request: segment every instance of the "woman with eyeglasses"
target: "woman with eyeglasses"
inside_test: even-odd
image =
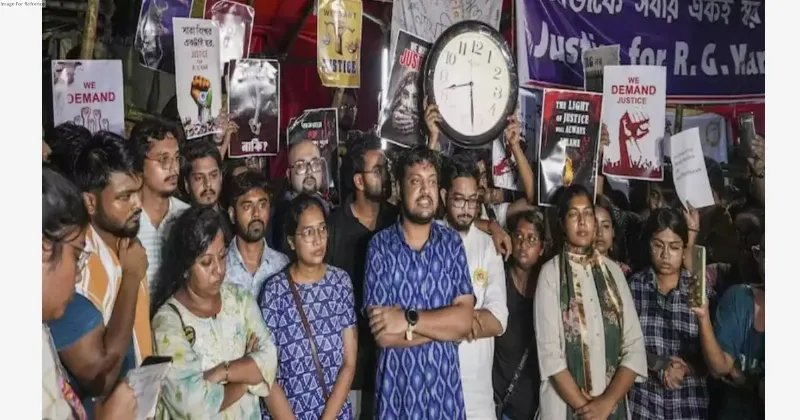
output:
[[[544,264],[540,273],[534,298],[534,322],[541,377],[539,418],[559,420],[579,417],[585,420],[620,420],[630,418],[625,396],[635,381],[647,377],[647,365],[641,329],[627,282],[619,266],[592,247],[597,227],[592,196],[582,185],[574,184],[561,191],[558,206],[558,219],[561,229],[563,246],[558,255]]]
[[[59,360],[47,323],[55,321],[63,316],[69,304],[76,299],[86,299],[75,294],[75,287],[80,273],[85,267],[88,255],[84,250],[85,242],[85,231],[89,224],[89,217],[80,191],[62,175],[43,164],[42,171],[42,356],[42,418],[53,420],[84,420],[89,418],[80,400],[68,382],[68,373]],[[99,420],[123,420],[136,418],[137,413],[136,398],[131,388],[124,382],[120,382],[109,396],[102,401],[94,404],[93,418]]]
[[[165,257],[152,302],[155,355],[172,357],[172,364],[163,383],[157,417],[164,419],[254,420],[261,419],[260,398],[275,392],[273,384],[277,368],[277,352],[271,335],[261,318],[254,299],[250,293],[236,285],[224,282],[227,250],[220,219],[215,209],[192,207],[180,215],[175,221],[165,246]]]
[[[644,225],[643,238],[649,240],[650,266],[630,277],[630,287],[644,335],[649,375],[645,382],[635,384],[629,395],[631,411],[636,418],[667,420],[703,420],[709,418],[709,396],[706,379],[707,368],[702,356],[700,336],[700,320],[692,312],[692,297],[693,281],[692,274],[683,267],[684,254],[689,244],[689,228],[686,218],[679,211],[672,208],[661,208],[652,212]],[[708,281],[704,298],[711,301],[716,300],[715,285]]]
[[[508,317],[506,333],[495,338],[495,345],[492,381],[496,406],[499,420],[533,420],[538,407],[538,389],[540,381],[538,367],[533,322],[533,297],[540,268],[547,250],[544,216],[539,210],[527,210],[510,216],[506,224],[511,233],[512,243],[512,255],[506,266],[506,285]]]
[[[298,420],[313,420],[326,419],[349,420],[355,418],[348,396],[355,371],[357,348],[356,321],[353,290],[350,278],[344,270],[325,264],[328,231],[322,206],[317,197],[303,194],[293,199],[286,215],[285,229],[291,262],[287,268],[267,280],[258,299],[262,314],[267,325],[274,334],[280,355],[277,381],[283,392],[272,393],[267,400],[267,418],[281,419],[294,417]]]

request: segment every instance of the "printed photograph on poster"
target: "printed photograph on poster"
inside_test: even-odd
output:
[[[554,206],[554,196],[559,188],[577,184],[584,185],[592,194],[596,189],[596,162],[599,143],[601,117],[603,113],[603,95],[597,93],[546,89],[544,93],[542,104],[542,114],[539,158],[538,190],[539,206]]]
[[[178,110],[187,140],[209,134],[222,132],[218,126],[217,121],[222,105],[222,81],[219,66],[219,29],[209,20],[186,18],[175,18],[173,22],[174,28],[176,97]]]
[[[139,16],[134,44],[140,65],[158,71],[175,74],[175,62],[173,28],[173,18],[189,18],[191,14],[192,0],[143,0]]]
[[[237,133],[232,136],[229,152],[230,157],[273,156],[278,154],[280,131],[279,125],[280,109],[280,75],[278,60],[252,59],[231,60],[230,69],[230,78],[228,94],[228,102],[229,116],[239,127]]]
[[[703,153],[706,157],[710,158],[719,163],[728,163],[728,147],[732,144],[730,123],[721,115],[715,113],[705,112],[692,114],[685,110],[683,117],[682,126],[684,131],[697,127],[699,131]],[[668,110],[666,114],[665,129],[665,137],[663,143],[663,155],[666,158],[671,156],[670,144],[669,138],[673,132],[675,117],[674,111]]]
[[[584,76],[584,90],[592,92],[603,93],[603,70],[604,66],[620,64],[620,45],[608,45],[590,49],[583,50],[582,57]]]
[[[399,31],[393,58],[390,62],[390,77],[387,95],[385,96],[380,117],[378,133],[380,137],[399,145],[409,147],[424,143],[424,139],[421,133],[421,126],[425,121],[421,118],[422,98],[422,90],[421,69],[424,64],[425,57],[431,45],[430,43],[404,31]]]
[[[538,156],[539,126],[541,118],[541,100],[542,94],[541,90],[529,90],[523,88],[519,89],[519,102],[518,116],[521,127],[522,147],[528,162],[533,162],[531,166],[535,171]],[[505,189],[523,191],[523,186],[519,177],[516,160],[509,149],[506,137],[503,135],[492,143],[492,181],[494,186]]]
[[[220,37],[220,68],[222,74],[226,74],[225,65],[230,63],[231,60],[236,60],[246,58],[249,54],[253,23],[255,14],[254,8],[248,5],[229,0],[222,0],[214,3],[208,13],[212,21],[216,24],[219,29]]]
[[[325,190],[324,195],[333,202],[339,202],[338,187],[339,183],[338,176],[339,171],[338,160],[339,135],[337,126],[338,116],[336,108],[305,109],[301,115],[289,122],[286,133],[287,144],[291,145],[304,140],[310,140],[315,143],[320,150],[321,155],[325,161]]]
[[[124,109],[122,64],[120,60],[52,60],[54,126],[66,122],[71,122],[84,127],[93,133],[101,130],[113,132],[120,135],[125,135],[125,113]]]
[[[362,27],[362,2],[358,0],[317,0],[317,70],[323,86],[339,88],[358,88],[360,84],[360,62]]]
[[[665,132],[666,96],[666,68],[662,66],[606,66],[604,70],[603,112],[603,121],[607,127],[609,135],[609,145],[604,147],[603,160],[603,174],[632,179],[651,180],[663,180],[662,144]]]
[[[672,174],[676,192],[684,207],[688,207],[687,203],[699,209],[714,205],[714,200],[708,176],[700,138],[700,130],[696,127],[671,136],[670,141],[673,154],[671,161],[672,165]]]

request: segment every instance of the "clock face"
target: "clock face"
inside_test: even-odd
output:
[[[459,34],[446,41],[435,60],[432,69],[433,74],[429,75],[430,87],[442,118],[452,130],[466,138],[484,137],[492,131],[496,131],[499,122],[504,121],[510,112],[509,103],[516,103],[516,75],[511,73],[514,67],[503,45],[484,31],[468,31]]]

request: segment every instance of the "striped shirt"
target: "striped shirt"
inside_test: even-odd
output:
[[[76,292],[84,296],[95,305],[103,315],[105,325],[107,325],[111,317],[122,280],[122,269],[117,256],[103,241],[92,225],[87,229],[85,250],[89,255],[87,265],[81,275],[81,280],[76,286]],[[137,367],[143,359],[152,354],[152,343],[149,313],[149,296],[146,277],[141,282],[138,292],[133,331],[133,341]]]
[[[170,197],[169,202],[169,207],[166,214],[158,226],[154,226],[149,216],[146,211],[141,212],[140,227],[137,237],[146,251],[148,262],[147,277],[150,292],[154,291],[157,274],[160,267],[162,256],[162,246],[165,240],[171,222],[175,220],[189,205],[174,197]]]

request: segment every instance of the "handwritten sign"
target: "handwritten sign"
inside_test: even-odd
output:
[[[187,18],[173,18],[174,36],[176,93],[178,110],[187,139],[195,138],[222,131],[216,120],[220,112],[222,103],[221,74],[219,66],[219,28],[210,20]]]
[[[603,174],[633,179],[654,180],[663,180],[662,161],[662,143],[665,131],[666,95],[666,68],[659,66],[604,66],[604,112],[603,121],[607,126],[610,144],[604,148]]]
[[[125,130],[122,65],[120,60],[56,60],[52,62],[54,125],[71,122],[84,127],[93,133],[101,130],[110,131],[123,136]]]
[[[499,30],[503,2],[498,0],[394,0],[392,10],[391,37],[392,43],[390,51],[394,51],[399,30],[403,30],[423,39],[433,42],[448,28],[454,24],[463,20],[477,20],[487,24],[494,28]]]
[[[707,173],[700,137],[700,131],[696,127],[671,136],[670,141],[670,147],[672,154],[673,179],[678,197],[685,207],[689,203],[697,209],[714,205],[714,200]]]
[[[600,129],[600,118],[602,113],[603,95],[597,93],[556,90],[547,89],[543,97],[540,148],[539,205],[550,206],[554,204],[554,196],[560,187],[565,187],[578,183],[594,193],[596,187],[595,164],[598,149]]]

